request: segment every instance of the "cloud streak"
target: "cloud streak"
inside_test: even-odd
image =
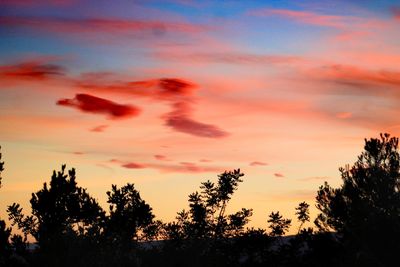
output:
[[[71,99],[62,99],[58,100],[56,104],[62,106],[71,107],[79,110],[83,112],[99,114],[104,114],[108,115],[111,119],[124,118],[136,116],[140,113],[140,109],[136,107],[129,105],[118,104],[109,100],[86,94],[76,94],[75,98]]]
[[[252,161],[254,162],[250,162],[249,165],[252,166],[266,166],[269,164],[264,162],[258,161]]]
[[[381,95],[390,92],[394,91],[386,89],[394,89],[400,86],[400,71],[375,70],[367,69],[349,65],[331,64],[309,71],[308,78],[347,86],[354,89],[354,90],[345,91],[350,94],[361,94]]]
[[[152,80],[132,81],[120,83],[107,83],[101,84],[91,83],[83,81],[78,83],[78,87],[92,92],[100,92],[117,93],[149,98],[158,101],[165,101],[171,105],[172,111],[162,116],[165,121],[165,125],[176,131],[199,137],[214,138],[221,138],[226,137],[230,134],[217,126],[197,121],[192,118],[192,110],[194,91],[197,87],[196,83],[179,78],[161,78]]]
[[[192,63],[195,62],[202,63],[204,62],[209,63],[209,62],[226,64],[239,65],[272,64],[272,65],[297,63],[303,61],[304,59],[300,57],[296,56],[286,55],[268,55],[256,54],[240,52],[229,52],[215,53],[211,52],[205,53],[186,53],[158,52],[153,54],[157,58],[173,60],[182,60],[187,61]]]
[[[345,27],[349,21],[353,21],[356,19],[353,17],[349,17],[334,15],[326,15],[308,11],[304,11],[284,9],[263,9],[259,10],[255,10],[248,13],[251,15],[258,16],[271,16],[280,17],[292,20],[299,23],[319,26],[339,28]]]
[[[178,164],[162,164],[148,163],[128,162],[120,161],[122,160],[113,159],[109,162],[118,164],[120,167],[130,169],[143,169],[145,168],[150,169],[154,169],[164,173],[196,173],[217,172],[221,172],[224,168],[209,166],[200,166],[195,163],[189,162],[181,162]]]
[[[149,32],[154,35],[157,36],[163,35],[167,33],[175,33],[192,34],[202,32],[209,30],[208,26],[179,22],[174,22],[154,20],[145,20],[125,19],[100,17],[92,18],[70,18],[48,17],[33,17],[11,16],[0,16],[0,25],[3,27],[18,27],[37,30],[45,32],[56,33],[82,34],[93,33],[121,34],[122,33],[138,33]]]
[[[63,76],[65,75],[65,69],[58,65],[52,64],[48,64],[36,61],[28,61],[20,64],[10,65],[4,65],[0,66],[0,79],[5,80],[37,80],[39,81],[48,80],[52,78]]]
[[[103,132],[107,129],[106,128],[110,127],[107,125],[99,125],[97,126],[96,126],[90,129],[91,132]]]
[[[187,103],[182,102],[178,102],[173,105],[173,111],[164,116],[165,120],[165,124],[170,127],[179,132],[185,133],[200,137],[215,138],[223,138],[229,136],[228,132],[225,131],[214,125],[202,123],[196,121],[190,117],[191,110]]]

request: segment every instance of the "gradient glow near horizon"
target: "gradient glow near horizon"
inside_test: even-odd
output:
[[[105,192],[114,184],[134,183],[144,199],[151,205],[157,218],[167,221],[173,220],[177,211],[187,207],[187,195],[199,189],[200,183],[208,179],[215,181],[219,172],[240,168],[245,173],[244,180],[231,202],[230,211],[243,207],[255,209],[250,226],[267,228],[267,214],[278,209],[285,216],[293,219],[296,205],[304,200],[313,206],[316,190],[325,180],[335,186],[341,183],[338,167],[353,163],[363,148],[364,138],[377,137],[381,131],[398,136],[400,132],[400,7],[395,1],[187,1],[146,1],[0,0],[0,140],[5,168],[0,196],[0,216],[6,219],[5,206],[17,201],[29,212],[30,193],[40,189],[44,181],[49,181],[53,169],[59,170],[62,163],[77,168],[77,183],[86,188],[107,209]]]

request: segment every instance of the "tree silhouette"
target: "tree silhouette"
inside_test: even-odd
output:
[[[309,211],[309,204],[303,201],[304,202],[299,203],[298,207],[294,208],[296,209],[296,212],[297,218],[300,223],[298,230],[298,232],[299,234],[304,224],[310,220]]]
[[[8,207],[9,218],[13,225],[17,225],[21,229],[25,236],[32,235],[38,242],[42,249],[53,248],[64,237],[70,235],[74,236],[92,234],[99,230],[99,225],[104,219],[104,212],[94,198],[90,197],[86,190],[78,186],[75,180],[76,177],[74,169],[69,170],[67,175],[65,172],[65,166],[64,164],[59,172],[53,172],[49,186],[45,182],[42,189],[35,193],[33,193],[30,201],[32,210],[32,216],[25,216],[22,212],[20,205],[15,203]]]
[[[280,216],[279,210],[278,212],[271,212],[271,213],[267,222],[270,224],[269,227],[271,230],[270,235],[274,237],[276,237],[283,236],[288,230],[290,226],[291,222],[291,220],[289,219],[284,219],[281,214]]]
[[[111,237],[113,242],[128,244],[133,240],[141,239],[138,233],[140,229],[149,235],[156,235],[158,222],[153,223],[154,216],[152,212],[152,208],[141,198],[139,192],[135,189],[133,184],[128,184],[120,188],[115,185],[112,185],[112,190],[107,192],[108,200],[107,202],[110,204],[110,214],[107,223],[106,234]]]
[[[4,172],[4,162],[1,161],[2,158],[1,147],[0,145],[0,189],[2,185],[2,178],[1,174],[3,170]]]
[[[218,180],[216,184],[209,180],[200,184],[201,193],[195,192],[189,195],[189,211],[184,210],[178,213],[176,222],[170,223],[165,226],[167,238],[177,239],[184,238],[219,238],[235,236],[244,231],[244,226],[248,223],[249,218],[252,214],[252,209],[243,209],[231,215],[225,215],[227,205],[233,194],[237,190],[239,182],[242,182],[241,178],[244,174],[239,169],[231,171],[226,171],[218,176]]]
[[[400,157],[398,149],[398,138],[391,137],[387,134],[381,134],[380,138],[365,140],[365,148],[353,166],[348,166],[340,169],[343,184],[338,188],[332,188],[326,183],[320,187],[317,197],[317,208],[321,211],[315,222],[320,231],[335,231],[346,246],[347,251],[354,257],[355,264],[364,264],[370,266],[390,266],[396,259],[400,246],[399,242],[400,238]]]
[[[6,225],[5,221],[0,219],[0,261],[1,265],[5,265],[6,259],[9,253],[10,253],[10,249],[9,238],[11,234],[11,228],[6,227]],[[2,178],[1,176],[3,170],[4,172],[4,162],[1,161],[2,157],[1,151],[0,152],[0,189],[1,187]],[[0,145],[0,150],[1,150],[1,146]]]

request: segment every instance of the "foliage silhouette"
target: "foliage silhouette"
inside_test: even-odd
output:
[[[2,185],[2,177],[1,175],[4,170],[4,162],[1,161],[2,160],[1,145],[0,147],[0,189]]]
[[[229,202],[242,180],[243,174],[240,170],[226,171],[218,176],[217,182],[208,181],[201,183],[200,190],[188,196],[189,209],[178,212],[174,222],[164,224],[160,220],[156,220],[151,207],[141,197],[134,185],[129,183],[119,188],[114,184],[107,193],[109,208],[108,215],[103,211],[95,199],[76,183],[75,170],[65,171],[65,164],[59,172],[53,172],[49,186],[45,183],[42,189],[31,195],[31,215],[24,215],[21,206],[15,203],[8,207],[9,220],[21,230],[23,235],[11,235],[11,229],[6,227],[5,222],[0,220],[0,266],[203,266],[386,266],[395,266],[400,237],[400,158],[398,150],[398,139],[383,133],[378,139],[365,140],[364,150],[354,165],[339,169],[344,183],[336,189],[326,183],[319,188],[316,199],[316,206],[320,212],[315,220],[316,230],[303,227],[310,219],[309,204],[303,201],[294,209],[299,225],[296,235],[286,236],[292,220],[283,218],[279,211],[270,213],[268,219],[269,234],[265,229],[246,228],[252,213],[251,209],[242,209],[230,215],[226,212]],[[27,235],[33,236],[37,241],[38,248],[34,250],[28,248]],[[0,153],[0,175],[4,168]]]
[[[301,204],[300,202],[297,208],[296,206],[296,212],[297,218],[300,223],[298,230],[298,234],[299,234],[303,226],[306,222],[310,221],[309,210],[309,204],[305,202],[301,202]]]
[[[140,237],[137,232],[143,230],[153,223],[154,216],[152,213],[152,209],[145,201],[141,199],[139,192],[135,189],[133,184],[128,184],[120,188],[115,185],[112,185],[112,190],[107,192],[110,214],[107,221],[106,228],[106,234],[110,235],[113,240],[111,242],[126,244],[133,240],[138,240]]]
[[[237,190],[239,182],[242,182],[241,178],[244,174],[238,169],[231,171],[226,171],[218,176],[218,180],[216,184],[209,180],[202,183],[200,187],[201,191],[190,194],[188,198],[189,206],[189,211],[183,210],[177,213],[176,222],[170,223],[165,226],[167,238],[173,239],[204,238],[224,238],[236,236],[244,231],[244,227],[248,222],[253,210],[244,208],[234,214],[226,215],[226,208],[233,194]]]
[[[353,165],[340,168],[343,184],[338,188],[333,188],[326,183],[320,187],[316,198],[317,202],[317,208],[321,211],[315,222],[320,231],[333,231],[337,233],[337,237],[344,246],[354,265],[375,266],[389,266],[395,262],[400,246],[400,158],[398,147],[398,138],[392,137],[388,134],[381,134],[380,138],[365,140],[364,150]]]
[[[43,255],[46,255],[46,259],[43,264],[50,265],[61,265],[66,264],[71,256],[71,248],[86,237],[94,240],[99,234],[101,226],[104,222],[104,212],[99,205],[96,200],[89,195],[86,190],[78,186],[75,180],[76,178],[74,168],[65,173],[65,166],[64,164],[59,172],[53,172],[49,186],[45,182],[42,189],[35,193],[33,193],[30,201],[31,205],[31,215],[25,216],[20,205],[15,203],[11,205],[7,209],[10,221],[20,229],[23,233],[25,238],[29,235],[34,237],[38,244]]]
[[[0,265],[4,265],[6,264],[6,260],[10,252],[10,249],[9,238],[11,234],[11,228],[7,228],[6,225],[5,221],[0,219]],[[4,162],[1,161],[2,160],[1,145],[0,147],[0,189],[2,185],[2,177],[1,175],[4,170]]]
[[[291,220],[289,219],[284,219],[279,213],[279,211],[275,212],[277,213],[271,212],[271,213],[267,222],[270,223],[269,227],[271,230],[270,235],[275,237],[279,237],[284,235],[289,229],[291,222]]]

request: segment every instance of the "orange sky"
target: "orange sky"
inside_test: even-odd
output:
[[[79,3],[75,1],[1,1],[0,24],[0,138],[5,166],[0,197],[0,218],[6,218],[6,206],[17,201],[28,211],[31,192],[39,190],[44,182],[49,180],[53,169],[59,169],[62,163],[76,168],[78,184],[86,188],[106,208],[106,192],[114,184],[133,182],[143,197],[153,208],[157,218],[167,221],[173,220],[177,212],[186,206],[188,194],[198,189],[202,181],[216,178],[221,171],[241,168],[245,174],[244,181],[232,199],[230,209],[253,208],[254,212],[250,225],[266,228],[267,214],[277,210],[292,218],[297,204],[304,200],[313,205],[316,191],[325,180],[335,186],[340,184],[339,167],[355,161],[363,146],[364,138],[375,137],[382,131],[399,136],[400,42],[398,8],[389,0],[377,4],[367,1],[328,1],[324,2],[306,1],[299,4],[253,2],[245,3],[232,2],[152,1],[144,3],[120,2],[110,7],[107,1]]]

